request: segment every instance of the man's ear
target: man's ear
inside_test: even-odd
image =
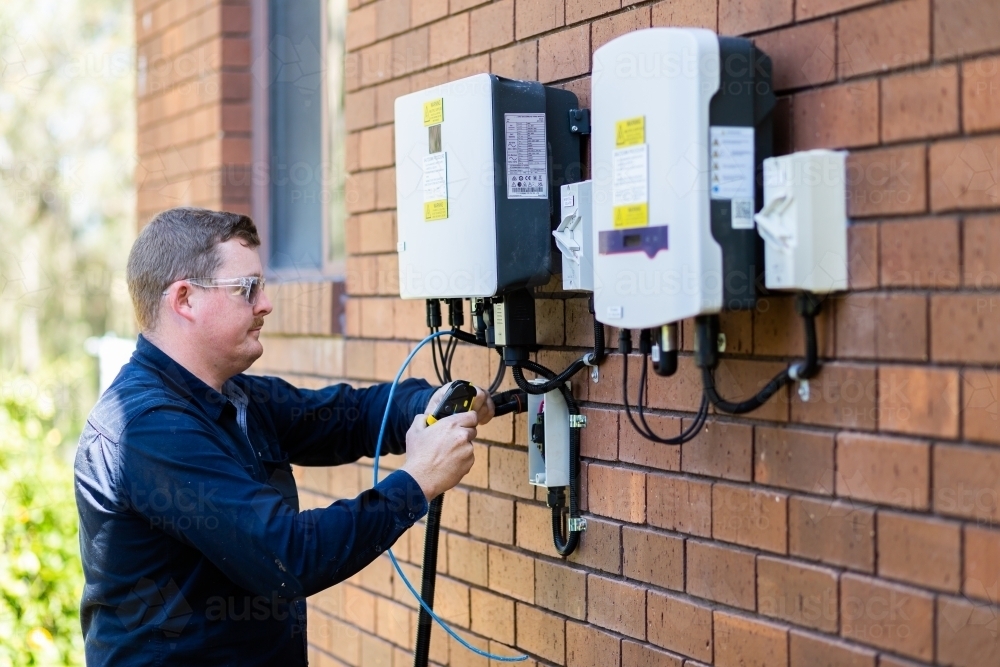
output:
[[[169,316],[178,317],[193,323],[195,316],[195,290],[187,283],[182,281],[177,283],[169,290],[164,298],[165,303],[164,306],[169,312]]]

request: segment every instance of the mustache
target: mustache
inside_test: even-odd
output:
[[[262,327],[264,323],[264,319],[263,317],[259,317],[254,319],[251,329],[255,329],[260,328]]]

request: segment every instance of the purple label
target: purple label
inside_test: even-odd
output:
[[[652,260],[659,251],[668,249],[668,226],[663,226],[647,227],[605,231],[599,232],[599,253],[605,255],[635,252],[645,252]]]

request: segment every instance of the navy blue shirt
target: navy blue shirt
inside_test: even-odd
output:
[[[75,463],[75,482],[85,583],[81,612],[87,665],[305,665],[306,661],[305,598],[352,576],[376,558],[427,512],[427,501],[413,477],[398,470],[355,499],[338,501],[325,508],[300,511],[291,465],[339,465],[373,455],[388,395],[388,384],[358,390],[341,384],[318,390],[299,389],[278,378],[236,375],[217,393],[140,335],[135,354],[95,406],[82,433]],[[397,387],[382,453],[403,453],[406,433],[415,415],[423,411],[434,390],[424,380],[406,380]]]

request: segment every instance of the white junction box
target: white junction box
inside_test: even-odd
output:
[[[542,284],[549,280],[552,249],[551,235],[557,210],[551,206],[568,164],[579,162],[579,136],[570,134],[569,110],[578,106],[574,93],[546,87],[537,82],[509,80],[489,74],[481,74],[398,97],[395,102],[395,135],[399,277],[401,298],[493,297],[506,291]]]
[[[553,233],[557,246],[562,254],[562,270],[563,290],[594,291],[593,270],[592,197],[592,180],[562,185],[561,190],[561,222]]]
[[[825,293],[846,290],[848,281],[845,151],[812,150],[764,160],[764,207],[755,217],[757,228],[765,243],[765,284],[768,289],[802,290],[814,293]]]
[[[570,473],[569,440],[569,416],[568,407],[562,394],[558,389],[542,395],[527,394],[527,415],[529,435],[528,456],[528,469],[529,483],[536,486],[549,487],[569,486]],[[532,427],[540,414],[544,417],[543,442],[535,442],[531,435],[533,431]],[[536,385],[545,382],[542,378],[531,382]]]
[[[595,314],[599,322],[625,329],[651,328],[727,309],[747,309],[755,306],[759,245],[752,218],[759,202],[756,171],[771,149],[771,114],[774,104],[769,59],[744,38],[720,37],[710,30],[690,28],[656,28],[630,32],[605,44],[594,53],[592,84],[592,151]]]

